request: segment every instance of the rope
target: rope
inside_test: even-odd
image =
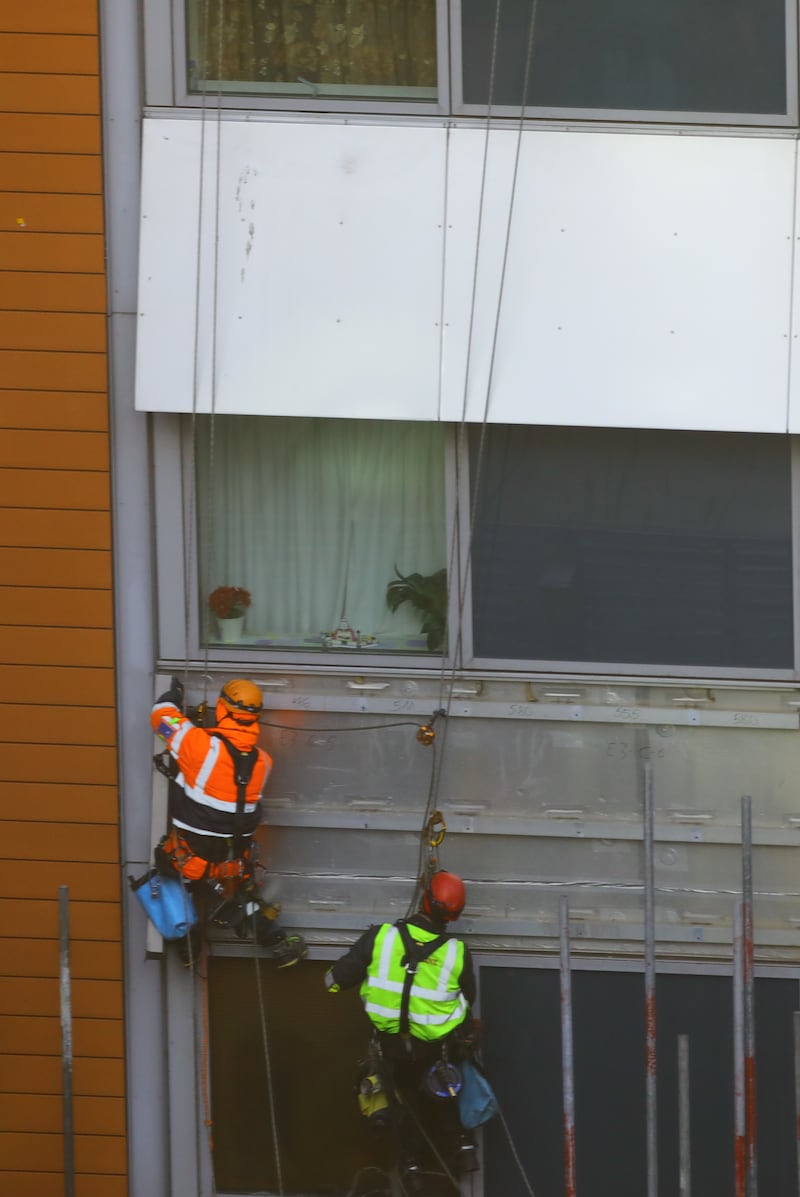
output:
[[[213,1162],[214,1143],[213,1136],[213,1121],[211,1113],[209,1078],[209,1049],[210,1039],[208,993],[207,979],[208,975],[208,944],[204,937],[201,946],[201,1003],[203,1036],[202,1045],[202,1062],[201,1075],[204,1116],[210,1153]]]
[[[515,1145],[509,1128],[502,1110],[498,1104],[498,1115],[506,1135],[513,1157],[518,1169],[524,1185],[530,1197],[536,1197],[523,1166]]]
[[[474,321],[476,305],[478,271],[484,214],[489,140],[495,84],[501,1],[496,0],[490,60],[487,109],[478,211],[478,217],[467,338],[467,355],[460,427],[456,450],[456,475],[454,516],[447,570],[447,610],[450,610],[451,580],[455,574],[461,517],[461,494],[460,463],[465,438],[467,398],[472,356]],[[451,683],[446,695],[446,655],[442,652],[439,685],[439,706],[444,715],[440,752],[436,752],[436,741],[432,744],[433,752],[432,772],[420,831],[416,881],[407,912],[406,918],[415,910],[423,889],[422,868],[425,849],[425,831],[437,802],[453,696],[453,683],[461,656],[464,596],[459,586],[457,634],[452,653]],[[447,146],[449,150],[449,129]]]
[[[486,179],[497,69],[497,52],[502,0],[496,0],[489,65],[489,92],[487,96],[483,159],[481,163],[478,208],[478,226],[475,235],[475,250],[472,269],[472,284],[467,331],[467,356],[461,403],[461,419],[456,444],[455,506],[448,564],[448,610],[450,606],[450,578],[454,577],[461,526],[461,499],[462,483],[460,469],[466,442],[467,398],[471,373],[475,311],[477,302],[481,236],[483,232],[486,192]],[[430,784],[419,835],[419,849],[417,865],[417,882],[412,895],[408,913],[415,909],[422,890],[422,865],[425,849],[425,829],[436,806],[441,782],[449,723],[450,708],[453,703],[453,687],[457,670],[462,660],[463,630],[463,610],[466,600],[466,581],[460,584],[457,593],[457,614],[456,635],[451,658],[450,685],[446,686],[446,658],[443,653],[440,677],[440,702],[444,715],[441,751],[434,754]],[[474,515],[469,530],[467,566],[471,557]],[[484,410],[484,424],[489,411],[490,382],[487,386]],[[485,448],[481,437],[478,462]],[[521,100],[525,106],[525,91]],[[495,331],[497,337],[497,317]]]
[[[211,521],[213,517],[216,487],[215,448],[215,422],[216,418],[219,284],[220,212],[221,182],[222,90],[225,0],[219,0],[217,81],[218,85],[216,119],[217,138],[216,143],[213,270],[212,279],[211,385],[211,405],[208,444],[208,485],[206,526],[204,547],[208,578],[213,580],[216,564],[216,538],[213,534]],[[208,675],[210,644],[207,635],[204,647],[204,677]],[[204,699],[209,699],[205,682]]]
[[[461,1190],[460,1184],[449,1168],[435,1144],[428,1134],[412,1105],[404,1100],[401,1095],[397,1094],[397,1099],[411,1115],[425,1141],[440,1165],[444,1174],[453,1186],[456,1192],[460,1194]]]
[[[342,726],[338,727],[309,727],[283,724],[265,720],[258,720],[260,726],[305,733],[328,732],[332,733],[345,732],[349,733],[376,730],[406,726],[414,727],[418,729],[431,724],[419,724],[412,720],[394,721],[388,723],[355,727]]]
[[[253,953],[256,973],[256,983],[267,1084],[271,1127],[278,1185],[278,1194],[282,1197],[284,1193],[280,1151],[276,1117],[266,1017],[264,997],[262,987],[260,964],[260,960],[257,951]],[[254,929],[254,946],[257,947],[257,941]]]
[[[450,590],[450,580],[454,575],[460,525],[461,491],[459,468],[465,432],[467,400],[472,357],[474,322],[476,305],[478,272],[485,203],[488,152],[495,84],[501,1],[496,0],[489,70],[488,97],[479,198],[478,213],[467,338],[467,353],[460,425],[456,456],[456,486],[454,518],[447,575],[447,597],[449,610]],[[459,608],[458,634],[453,653],[453,677],[459,654],[461,639],[462,609]],[[440,679],[440,705],[444,705],[445,673],[445,657],[443,652]]]
[[[471,567],[477,511],[477,501],[481,483],[488,417],[495,364],[500,321],[507,270],[511,231],[513,220],[525,110],[534,48],[534,39],[539,0],[532,0],[527,42],[527,48],[513,169],[511,190],[506,225],[500,283],[495,313],[489,368],[477,460],[474,479],[470,480],[472,484],[472,499],[470,515],[469,536],[459,592],[458,650],[460,655],[462,646],[463,626],[463,612],[466,599],[466,589]],[[461,432],[464,436],[466,404],[466,389],[462,414]]]
[[[183,575],[184,627],[184,692],[188,687],[189,663],[189,640],[191,621],[191,580],[193,576],[194,523],[196,478],[194,468],[197,433],[197,414],[199,383],[199,360],[203,218],[205,203],[205,173],[207,116],[207,81],[210,38],[210,0],[204,0],[203,69],[203,84],[201,96],[199,181],[198,192],[192,392],[192,405],[190,429],[191,457],[191,475],[187,481],[185,453],[181,452],[181,486],[182,510],[187,513],[184,528]],[[207,1135],[211,1194],[216,1194],[214,1158],[213,1124],[211,1116],[209,1081],[209,1031],[207,945],[204,938],[201,949],[202,968],[199,976],[195,975],[194,945],[190,929],[186,937],[187,954],[195,995],[192,1005],[193,1037],[196,1051],[200,1053],[200,1072],[204,1119]],[[215,209],[215,233],[218,240],[219,210],[221,83],[218,98],[217,163],[217,191]],[[224,0],[220,0],[219,45],[220,81],[224,18]],[[214,345],[216,340],[216,260],[215,256],[214,301]],[[197,1142],[197,1176],[202,1177],[199,1136]],[[202,1030],[198,1028],[198,1002],[201,1009],[200,1025]],[[208,648],[206,644],[206,674],[208,670]],[[212,369],[212,411],[213,407],[213,373]],[[185,879],[181,876],[185,894]]]
[[[477,503],[485,451],[486,433],[498,338],[518,177],[518,170],[525,111],[533,54],[538,0],[532,0],[514,166],[506,226],[501,276],[494,322],[491,352],[475,476],[473,481],[468,544],[458,587],[457,630],[453,647],[449,689],[445,698],[445,659],[443,653],[440,680],[440,702],[445,714],[441,748],[435,762],[420,834],[420,866],[424,850],[425,829],[437,803],[445,754],[455,679],[459,664],[463,664],[463,628],[468,578],[470,574],[476,519]],[[464,458],[466,442],[466,415],[471,366],[480,250],[484,213],[488,155],[495,87],[501,4],[501,0],[496,0],[490,60],[488,97],[479,199],[478,218],[471,293],[464,389],[456,455],[456,497],[448,572],[448,610],[450,603],[450,580],[454,571],[461,520],[461,490],[460,465]],[[420,895],[421,877],[418,869],[417,883],[409,909],[413,908]]]
[[[372,1166],[368,1166],[359,1170],[354,1178],[350,1189],[345,1197],[384,1197],[387,1185],[391,1186],[391,1178],[386,1172],[379,1168]],[[361,1180],[371,1175],[379,1179],[381,1187],[366,1191],[365,1193],[357,1194],[356,1191]]]

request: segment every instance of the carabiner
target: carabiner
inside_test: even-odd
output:
[[[445,821],[441,812],[437,810],[432,813],[429,819],[426,828],[426,834],[428,838],[428,843],[431,848],[438,848],[444,840],[447,829]]]

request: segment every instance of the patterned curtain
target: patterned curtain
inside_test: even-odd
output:
[[[216,80],[222,66],[222,80],[267,83],[296,83],[300,78],[320,85],[337,84],[435,88],[437,82],[435,0],[189,0],[195,14],[197,78]],[[203,58],[208,62],[207,71],[202,70]],[[224,25],[220,48],[221,18]]]

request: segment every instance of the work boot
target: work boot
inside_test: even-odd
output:
[[[425,1180],[422,1167],[416,1159],[409,1159],[399,1165],[399,1179],[404,1190],[410,1194],[424,1194]]]
[[[307,955],[307,947],[303,938],[299,935],[289,934],[275,927],[272,921],[262,918],[256,918],[256,937],[259,944],[269,950],[276,961],[278,968],[287,968],[297,963]]]
[[[238,934],[247,917],[244,905],[232,900],[228,900],[217,907],[212,916],[211,921],[218,927],[235,930]]]
[[[461,1134],[456,1155],[456,1169],[459,1176],[478,1171],[480,1166],[478,1161],[476,1145],[472,1136],[467,1134]]]

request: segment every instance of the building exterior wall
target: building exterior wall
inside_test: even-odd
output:
[[[132,73],[138,16],[170,22],[166,0],[103,0],[105,122],[115,131],[107,146],[115,519],[120,745],[126,862],[142,872],[151,852],[148,703],[173,671],[185,672],[192,701],[214,693],[224,678],[243,672],[264,684],[268,709],[265,743],[277,760],[267,799],[267,864],[282,890],[285,923],[308,934],[312,959],[291,981],[319,994],[319,970],[365,923],[406,909],[432,755],[417,744],[412,727],[336,737],[363,721],[420,720],[444,705],[452,716],[440,792],[449,827],[446,863],[468,877],[473,906],[463,924],[483,966],[553,963],[561,890],[572,896],[576,955],[619,957],[635,971],[641,958],[641,761],[655,760],[659,843],[658,886],[691,895],[673,901],[658,928],[659,945],[678,945],[676,970],[729,969],[731,905],[697,902],[703,886],[738,892],[740,789],[753,789],[759,876],[784,893],[758,908],[759,961],[796,975],[793,867],[798,833],[793,801],[784,797],[796,772],[796,672],[785,685],[714,691],[573,677],[555,696],[535,692],[536,671],[478,678],[457,671],[315,659],[312,665],[202,646],[197,630],[200,589],[185,562],[196,555],[175,413],[192,411],[196,370],[198,411],[309,414],[459,421],[463,411],[483,123],[311,120],[299,114],[219,114],[214,108],[147,111],[142,188],[137,173],[141,106],[119,92],[120,66]],[[760,431],[792,430],[791,331],[796,141],[783,130],[762,136],[684,137],[681,131],[547,129],[525,128],[503,315],[512,321],[499,339],[490,421]],[[143,913],[128,894],[126,1004],[132,1194],[193,1196],[213,1189],[202,1102],[192,1040],[196,993],[172,954],[145,960]],[[495,129],[477,303],[476,355],[465,418],[479,424],[484,412],[509,202],[514,133]],[[173,58],[169,27],[158,38],[151,23],[144,70],[149,105],[181,105],[179,84],[153,89],[157,68]],[[437,143],[426,188],[394,175],[388,164],[403,144],[419,167],[421,148]],[[703,410],[682,383],[723,367],[741,402],[721,383]],[[583,404],[566,411],[552,386],[565,363],[581,375],[572,392]],[[627,363],[633,345],[639,369],[622,404],[607,366]],[[548,245],[539,216],[565,203],[570,219]],[[205,170],[198,305],[199,145],[204,136]],[[222,143],[218,263],[214,262],[217,137]],[[212,951],[221,976],[242,946],[222,939]],[[396,405],[376,413],[376,384],[390,374]],[[142,197],[142,290],[136,303],[137,203]],[[236,189],[244,180],[256,212],[254,243]],[[568,324],[557,324],[547,300],[560,279]],[[671,385],[640,404],[640,380],[663,381],[672,362]],[[388,256],[404,286],[401,302],[372,250]],[[140,343],[139,412],[133,402],[134,324]],[[530,329],[542,334],[554,356],[545,372]],[[389,299],[401,313],[403,335],[377,342],[401,324],[384,319]],[[441,231],[445,177],[454,230]],[[529,351],[547,386],[528,387]],[[348,405],[333,405],[331,362]],[[424,213],[396,201],[404,183]],[[424,355],[406,351],[424,322]],[[157,529],[147,488],[157,473]],[[624,309],[609,302],[610,286],[629,295]],[[274,337],[274,314],[298,340]],[[689,299],[696,315],[691,336],[683,336]],[[354,347],[378,360],[372,377]],[[558,150],[553,171],[542,171],[543,156]],[[242,1039],[255,1060],[259,1033]],[[266,177],[281,145],[288,159]],[[702,204],[689,187],[702,171]],[[647,204],[661,198],[656,230]],[[654,322],[680,309],[684,323]],[[157,554],[159,574],[151,591],[149,571]],[[296,1022],[294,1050],[308,1039]],[[598,319],[615,337],[596,337]],[[604,185],[602,221],[594,203]],[[265,169],[256,188],[252,164]]]
[[[126,1123],[114,667],[104,233],[98,13],[94,0],[43,0],[35,5],[4,5],[0,18],[0,441],[0,698],[4,720],[0,744],[0,1016],[0,1193],[49,1197],[64,1192],[59,966],[59,888],[68,886],[71,941],[76,1192],[82,1197],[126,1192]]]

